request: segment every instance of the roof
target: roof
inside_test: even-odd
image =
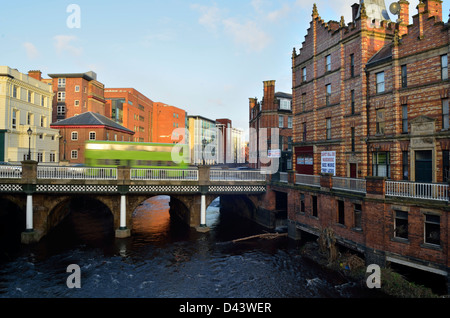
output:
[[[276,97],[281,98],[292,99],[292,94],[281,92],[277,92],[273,95]]]
[[[110,119],[104,116],[97,113],[91,112],[86,112],[60,121],[51,124],[50,126],[54,127],[69,126],[105,126],[114,129],[134,134],[134,131],[124,127]]]
[[[68,73],[52,74],[48,74],[49,77],[54,78],[83,78],[89,81],[96,80],[97,80],[97,75],[95,72],[91,71],[83,73]]]
[[[374,66],[391,60],[392,58],[392,48],[391,43],[388,43],[370,58],[366,65],[368,67]]]

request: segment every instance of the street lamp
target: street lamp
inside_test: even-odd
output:
[[[29,137],[29,145],[28,156],[28,160],[31,160],[31,139],[32,131],[30,126],[27,131],[27,133]]]

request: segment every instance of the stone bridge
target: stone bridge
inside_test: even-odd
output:
[[[132,214],[139,205],[152,196],[163,195],[170,196],[171,213],[175,212],[185,222],[199,231],[207,231],[206,220],[206,208],[216,197],[221,196],[221,204],[230,207],[246,217],[255,218],[266,193],[266,176],[258,171],[244,170],[218,169],[208,166],[201,166],[191,169],[182,170],[160,169],[134,169],[127,167],[108,168],[48,166],[42,166],[34,161],[23,161],[21,166],[0,166],[0,205],[7,209],[12,209],[25,215],[26,226],[21,238],[23,244],[37,242],[61,221],[70,211],[69,205],[85,201],[94,202],[106,206],[113,215],[117,238],[130,237]]]

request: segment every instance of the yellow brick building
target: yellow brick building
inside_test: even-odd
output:
[[[58,162],[59,154],[59,130],[51,129],[50,126],[52,115],[52,104],[53,92],[51,86],[7,66],[0,66],[0,162],[19,163],[28,158],[29,152],[32,160],[48,164],[53,164]],[[31,135],[27,134],[29,129],[31,129]]]

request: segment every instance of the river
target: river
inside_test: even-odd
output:
[[[207,224],[211,230],[207,233],[200,233],[171,219],[169,213],[169,197],[159,196],[145,201],[135,212],[133,218],[133,235],[125,239],[114,239],[113,234],[100,228],[102,220],[86,218],[84,213],[71,217],[70,222],[63,222],[56,231],[36,245],[23,247],[11,260],[0,262],[0,298],[187,298],[344,298],[379,297],[379,293],[346,280],[341,276],[318,266],[300,255],[298,242],[285,238],[270,240],[252,240],[234,243],[230,240],[256,234],[264,233],[265,229],[249,221],[232,214],[220,213],[217,200],[207,209]],[[70,274],[66,271],[69,264],[77,264],[81,272],[81,288],[68,288],[66,282]]]

